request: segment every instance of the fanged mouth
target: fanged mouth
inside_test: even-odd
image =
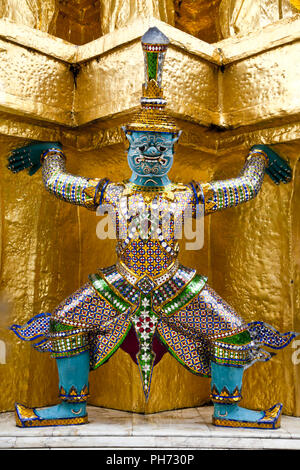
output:
[[[159,160],[160,156],[150,156],[138,155],[140,156],[136,157],[136,161],[137,163],[146,162],[155,162]]]
[[[145,163],[152,163],[156,162],[160,163],[164,165],[166,163],[166,159],[161,156],[162,155],[154,156],[147,156],[141,155],[135,158],[136,164]]]

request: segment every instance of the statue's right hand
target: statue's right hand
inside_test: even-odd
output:
[[[28,175],[33,175],[41,166],[41,155],[47,150],[51,148],[56,148],[60,150],[63,148],[59,142],[39,142],[37,143],[33,143],[17,149],[13,150],[8,159],[9,163],[7,168],[13,172],[13,173],[17,173],[29,167]]]

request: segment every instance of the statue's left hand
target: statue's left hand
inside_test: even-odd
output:
[[[266,145],[254,145],[251,150],[255,150],[256,149],[261,150],[267,154],[269,160],[269,164],[265,171],[276,184],[280,184],[280,182],[287,183],[292,179],[292,170],[288,162],[281,157],[272,149]]]
[[[41,154],[47,150],[51,148],[55,148],[62,149],[60,142],[35,142],[20,148],[14,149],[11,154],[8,160],[9,160],[8,169],[10,169],[13,173],[17,173],[27,168],[30,170],[28,172],[31,177],[41,166]]]

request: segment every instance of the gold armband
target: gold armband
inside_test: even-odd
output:
[[[87,197],[85,201],[85,206],[88,208],[93,209],[97,207],[101,204],[101,200],[100,200],[103,195],[103,191],[107,185],[109,181],[108,179],[104,178],[102,179],[93,179],[89,180],[89,184],[88,185],[83,191]]]
[[[263,150],[259,149],[254,149],[250,151],[246,159],[247,162],[250,158],[251,158],[258,155],[263,156],[266,162],[266,166],[270,165],[269,164],[269,158],[268,156]]]
[[[211,185],[208,183],[203,183],[195,182],[193,181],[192,183],[195,189],[198,201],[204,204],[204,214],[208,214],[215,211],[217,209],[215,200],[214,199],[214,192]]]
[[[47,157],[54,155],[58,155],[64,158],[65,162],[66,161],[66,157],[62,151],[63,150],[61,150],[57,148],[51,148],[46,151],[42,152],[41,156],[40,157],[40,161],[42,165],[44,161]]]

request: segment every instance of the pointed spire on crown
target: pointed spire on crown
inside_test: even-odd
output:
[[[142,37],[141,42],[144,55],[144,62],[145,82],[142,88],[141,109],[133,118],[132,122],[125,126],[126,131],[149,131],[178,133],[179,131],[174,120],[169,117],[165,112],[165,107],[167,103],[163,95],[162,80],[163,66],[168,46],[170,42],[168,38],[156,27],[151,27]]]

